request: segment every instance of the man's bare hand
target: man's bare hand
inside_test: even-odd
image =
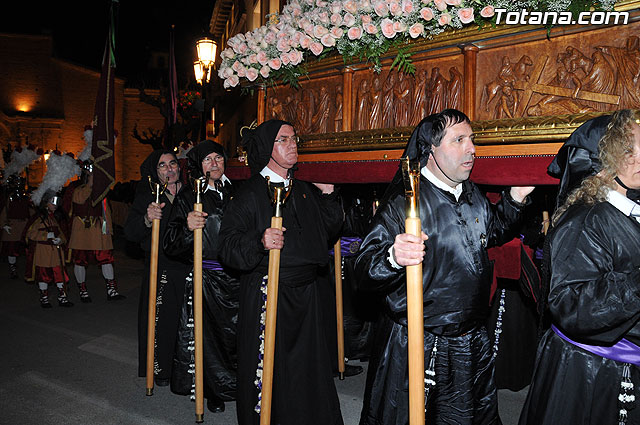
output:
[[[187,215],[187,226],[190,231],[194,231],[196,229],[201,229],[205,227],[206,219],[208,215],[206,212],[192,211]]]
[[[153,202],[148,205],[146,216],[147,214],[147,219],[150,221],[157,219],[159,220],[162,219],[162,208],[164,208],[165,204],[164,202],[160,204]]]
[[[323,194],[329,194],[333,193],[334,189],[334,185],[333,184],[313,183],[315,186],[321,190]]]
[[[275,228],[267,228],[262,236],[261,241],[265,250],[278,249],[282,249],[284,244],[284,231],[286,231],[286,227],[283,227],[282,230]]]
[[[398,265],[403,266],[417,265],[422,263],[425,253],[425,247],[424,243],[429,237],[423,232],[421,232],[421,237],[406,233],[396,235],[395,241],[392,250],[393,256]]]
[[[522,187],[514,186],[515,187],[511,187],[510,192],[511,197],[517,202],[519,203],[523,203],[525,199],[535,188],[535,186],[526,186]]]

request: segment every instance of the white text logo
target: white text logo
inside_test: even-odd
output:
[[[607,11],[587,11],[579,13],[578,18],[574,19],[571,12],[567,11],[559,12],[555,12],[551,11],[545,12],[528,11],[524,10],[508,12],[506,9],[499,9],[495,8],[496,20],[496,24],[505,23],[505,24],[536,25],[571,25],[571,24],[596,25],[628,24],[629,18],[629,12]]]

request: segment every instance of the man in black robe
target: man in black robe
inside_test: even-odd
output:
[[[421,171],[419,202],[422,231],[421,238],[405,233],[405,208],[404,189],[398,174],[390,186],[380,208],[374,217],[372,228],[363,242],[356,264],[356,272],[367,279],[360,284],[385,293],[384,311],[379,321],[367,378],[361,425],[408,424],[408,374],[406,290],[405,266],[422,264],[423,271],[424,341],[426,377],[435,384],[427,384],[426,411],[427,424],[453,423],[460,424],[499,424],[491,347],[485,324],[489,311],[489,299],[492,271],[486,248],[512,239],[522,213],[525,198],[534,188],[513,188],[505,192],[497,205],[492,205],[484,194],[468,179],[474,162],[473,134],[468,117],[457,110],[449,109],[423,119],[414,131],[405,151],[405,156],[420,161]]]
[[[195,197],[193,190],[183,190],[176,199],[164,238],[163,245],[167,255],[191,263],[193,259],[193,230],[202,228],[203,308],[203,333],[204,395],[207,399],[207,408],[213,412],[225,411],[224,402],[234,400],[236,393],[236,329],[238,305],[238,280],[222,267],[218,260],[220,246],[218,235],[225,207],[232,195],[232,184],[224,174],[227,157],[222,146],[210,140],[206,140],[193,147],[187,154],[192,178],[208,176],[207,185],[201,196],[202,212],[194,211]],[[191,273],[186,279],[185,296],[178,335],[178,341],[171,383],[172,391],[185,395],[191,393],[193,385],[193,349],[193,278]]]
[[[552,325],[539,342],[534,374],[520,419],[520,425],[577,424],[640,424],[638,402],[640,378],[640,112],[622,109],[611,116],[602,116],[588,121],[575,131],[560,150],[548,170],[549,174],[561,178],[558,197],[558,208],[552,217],[552,226],[548,235],[549,247],[545,247],[545,261],[550,260],[550,286],[547,300]]]
[[[160,220],[160,235],[163,235],[168,223],[174,199],[183,188],[183,183],[179,180],[180,170],[175,154],[169,150],[159,149],[152,152],[142,163],[140,169],[141,178],[136,187],[135,197],[130,209],[124,229],[125,236],[128,240],[139,244],[145,254],[142,282],[138,310],[138,349],[139,359],[138,376],[142,377],[146,376],[149,279],[152,224],[154,219]],[[168,386],[170,378],[176,342],[177,329],[184,296],[184,283],[189,267],[167,257],[162,249],[158,249],[157,283],[156,340],[154,372],[156,386]],[[155,203],[156,197],[152,192],[149,177],[153,184],[167,185],[160,198],[160,203]]]
[[[281,249],[275,344],[275,355],[271,423],[285,425],[334,425],[343,423],[322,323],[325,319],[320,297],[319,285],[327,281],[318,279],[318,268],[327,265],[329,247],[339,231],[343,220],[343,212],[337,195],[331,185],[312,184],[294,179],[291,173],[297,161],[297,138],[293,125],[279,120],[269,120],[244,135],[244,144],[247,150],[252,175],[237,192],[226,211],[220,232],[221,246],[220,253],[224,263],[241,271],[240,306],[238,325],[238,385],[237,412],[239,425],[259,424],[262,365],[262,347],[269,249]],[[267,178],[271,184],[283,184],[291,190],[283,208],[283,230],[269,227],[273,213]]]

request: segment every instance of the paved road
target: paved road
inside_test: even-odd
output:
[[[172,394],[167,387],[156,387],[153,397],[145,396],[145,379],[137,377],[137,342],[136,329],[138,296],[143,268],[142,261],[128,256],[120,237],[116,237],[115,272],[121,291],[128,299],[117,302],[107,302],[102,278],[98,267],[94,266],[87,269],[87,279],[93,304],[83,304],[79,302],[77,290],[72,286],[70,296],[76,306],[68,309],[58,307],[54,299],[52,309],[42,309],[39,305],[37,287],[18,280],[8,280],[8,264],[0,262],[0,363],[0,424],[42,425],[57,424],[148,424],[161,425],[194,423],[194,404],[187,397]],[[345,425],[357,425],[362,402],[365,374],[340,381],[336,380]],[[525,392],[516,393],[501,389],[499,396],[502,421],[504,425],[516,424]],[[226,412],[214,414],[205,411],[205,424],[236,425],[235,405],[228,402]],[[18,262],[20,272],[25,268],[22,257]]]

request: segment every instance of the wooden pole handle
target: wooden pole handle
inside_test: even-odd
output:
[[[281,249],[271,249],[269,252],[269,258],[267,292],[264,353],[263,360],[262,393],[260,413],[260,425],[270,425],[272,396],[273,375],[275,348],[276,326],[279,276],[280,257]],[[271,228],[282,229],[282,217],[277,217],[273,216],[271,220]]]
[[[342,265],[341,244],[339,239],[334,246],[334,258],[335,280],[336,302],[337,339],[338,371],[340,380],[344,380],[345,364],[344,339],[343,297],[342,290]]]
[[[204,414],[203,370],[203,322],[202,299],[202,229],[194,229],[194,255],[193,284],[194,331],[195,353],[195,408],[196,422],[202,422]],[[194,206],[194,211],[202,212],[202,204],[196,203]]]
[[[155,218],[152,222],[151,247],[149,275],[148,310],[147,343],[146,374],[146,395],[149,396],[153,395],[154,385],[155,337],[157,290],[158,249],[159,245],[160,220]]]
[[[423,287],[422,264],[406,267],[407,287],[407,306],[408,340],[409,380],[409,425],[425,425],[425,403],[424,380],[425,373],[424,354],[424,327],[423,304]],[[406,232],[417,236],[421,236],[421,222],[418,217],[406,218],[405,225]]]

